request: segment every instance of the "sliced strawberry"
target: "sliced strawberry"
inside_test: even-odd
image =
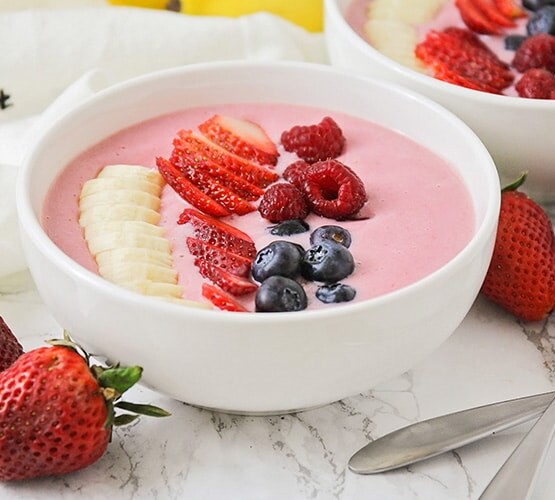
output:
[[[233,253],[218,246],[212,245],[197,238],[187,237],[186,242],[189,251],[193,256],[201,258],[209,262],[238,276],[247,277],[251,271],[252,258]]]
[[[215,217],[228,216],[232,214],[222,205],[196,187],[183,176],[179,170],[172,165],[169,161],[159,156],[156,160],[157,168],[164,179],[180,197],[195,207],[204,212]]]
[[[242,198],[228,187],[215,179],[209,174],[202,170],[195,168],[186,162],[181,162],[181,168],[179,168],[180,173],[201,191],[227,209],[231,213],[235,213],[239,215],[244,215],[257,209],[246,200]]]
[[[202,295],[213,304],[217,308],[225,311],[240,312],[247,312],[249,311],[232,296],[218,287],[207,283],[203,283],[202,288]]]
[[[203,135],[230,152],[245,159],[255,161],[261,164],[265,164],[276,165],[279,154],[275,145],[262,128],[257,124],[250,121],[228,116],[220,115],[215,115],[199,125],[199,129]]]
[[[214,162],[199,152],[193,151],[183,145],[181,139],[177,138],[174,141],[174,149],[170,158],[171,163],[181,169],[184,165],[188,165],[205,172],[210,175],[221,183],[227,186],[241,197],[248,201],[254,201],[260,198],[264,193],[263,189],[249,182],[243,178],[235,174],[230,170]]]
[[[274,182],[279,178],[278,174],[274,171],[257,164],[251,162],[234,154],[198,135],[189,130],[180,130],[177,135],[181,142],[180,145],[185,151],[193,151],[198,153],[217,164],[230,170],[236,175],[259,187],[263,188]]]
[[[504,25],[491,18],[490,15],[489,8],[484,9],[483,5],[487,3],[482,0],[455,0],[455,4],[459,11],[462,19],[469,29],[477,33],[486,34],[500,34]],[[497,13],[502,20],[509,23],[507,27],[512,25],[512,23],[499,13]]]
[[[257,291],[258,285],[249,279],[235,275],[219,267],[208,261],[201,258],[196,258],[194,262],[202,276],[217,285],[225,291],[236,296],[245,295]]]
[[[502,93],[497,89],[484,83],[468,78],[456,71],[441,63],[436,63],[434,66],[434,75],[437,79],[466,88],[496,94]]]
[[[527,17],[527,12],[513,0],[494,0],[494,3],[498,11],[503,14],[506,18],[511,19],[515,19],[520,18]]]
[[[244,257],[253,258],[256,254],[256,248],[252,239],[245,233],[231,225],[202,213],[193,209],[184,209],[178,220],[178,224],[190,223],[193,226],[195,237],[202,241],[221,248]]]

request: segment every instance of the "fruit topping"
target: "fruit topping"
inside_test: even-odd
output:
[[[167,160],[159,156],[156,160],[157,168],[164,179],[177,194],[183,199],[195,207],[204,212],[215,217],[221,217],[231,215],[231,212],[211,197],[198,188],[191,182],[173,165]]]
[[[247,160],[253,160],[260,164],[266,164],[275,165],[279,155],[275,145],[262,128],[257,124],[250,121],[228,116],[220,115],[215,115],[199,125],[199,129],[204,136],[228,151]]]
[[[458,9],[463,21],[469,29],[477,33],[486,34],[500,34],[506,28],[512,27],[514,23],[511,18],[504,15],[497,6],[498,2],[494,3],[489,0],[455,0],[455,5]]]
[[[350,232],[342,227],[335,225],[324,225],[312,232],[310,236],[310,242],[312,246],[324,242],[329,241],[340,244],[347,248],[350,247],[352,240]]]
[[[262,217],[272,222],[281,222],[291,219],[304,219],[308,214],[309,210],[303,193],[293,185],[289,183],[279,183],[271,186],[266,190],[260,202],[258,209]]]
[[[543,68],[555,74],[555,36],[544,33],[541,33],[531,36],[524,40],[516,52],[513,61],[513,65],[519,72],[523,73],[532,68]]]
[[[521,7],[518,3],[513,0],[494,0],[495,6],[499,12],[509,19],[514,19],[526,17],[527,13]]]
[[[493,93],[499,93],[511,84],[514,78],[507,64],[503,62],[480,40],[476,34],[464,29],[456,28],[449,28],[443,31],[429,31],[423,41],[416,46],[415,53],[420,59],[431,68],[435,77],[444,81],[477,90]]]
[[[524,98],[547,99],[555,99],[555,74],[542,68],[533,68],[526,71],[515,86],[519,96]]]
[[[555,5],[555,0],[523,0],[523,6],[527,9],[533,11],[535,11],[542,7],[546,5]]]
[[[238,296],[248,294],[254,292],[259,287],[249,279],[235,274],[203,258],[196,258],[194,262],[200,273],[204,278],[208,279],[230,294]]]
[[[283,178],[292,184],[296,187],[301,190],[303,189],[304,178],[304,174],[307,168],[310,164],[303,160],[299,160],[294,162],[287,166],[282,175]]]
[[[253,259],[256,254],[256,249],[253,241],[250,236],[231,225],[193,209],[184,209],[178,220],[178,224],[190,223],[194,230],[195,237],[201,241],[222,248],[229,252]]]
[[[348,284],[336,283],[335,284],[323,285],[318,288],[315,295],[322,303],[332,303],[347,302],[353,300],[356,295],[356,290]]]
[[[0,315],[0,372],[4,371],[14,363],[24,352],[22,347],[17,339],[2,317]]]
[[[300,219],[289,219],[291,220],[286,220],[270,228],[270,233],[277,236],[290,236],[296,234],[300,234],[309,231],[309,226],[304,220]]]
[[[327,242],[323,242],[309,248],[305,253],[301,265],[301,270],[302,276],[309,280],[327,283],[334,283],[339,281],[350,275],[354,271],[355,263],[352,255],[346,247],[337,243]]]
[[[215,286],[208,283],[203,283],[202,288],[202,295],[216,307],[221,310],[236,312],[247,312],[247,309],[232,296],[223,290]]]
[[[367,196],[363,182],[349,167],[336,160],[331,159],[311,164],[305,172],[305,180],[303,186],[306,200],[310,209],[318,215],[339,220],[346,219],[356,214],[363,206],[367,200]]]
[[[258,252],[252,264],[252,275],[255,280],[261,283],[271,276],[278,275],[291,278],[294,278],[300,274],[301,262],[304,254],[304,250],[300,245],[287,241],[279,240],[275,240]]]
[[[193,152],[201,155],[219,165],[231,171],[236,175],[243,178],[256,186],[263,188],[278,180],[279,176],[275,171],[257,164],[230,152],[205,138],[196,134],[189,130],[179,130],[173,143],[174,147],[174,154]]]
[[[524,181],[525,175],[502,191],[501,206],[493,255],[486,277],[481,290],[485,296],[519,318],[528,321],[536,321],[544,318],[555,308],[555,237],[550,219],[541,207],[525,194],[516,190]]]
[[[533,35],[539,33],[547,33],[555,36],[555,5],[547,5],[537,10],[528,21],[527,26],[527,31],[528,35]]]
[[[186,242],[189,251],[193,256],[201,258],[210,263],[228,271],[233,274],[240,276],[247,277],[251,271],[252,258],[233,253],[219,246],[209,244],[197,238],[187,237]]]
[[[158,407],[121,401],[121,396],[141,378],[142,368],[138,366],[125,367],[117,365],[113,366],[89,365],[90,356],[65,334],[64,339],[49,341],[52,346],[36,348],[22,355],[8,368],[0,373],[0,442],[0,480],[9,481],[51,476],[61,476],[87,467],[98,460],[106,452],[113,426],[124,425],[134,421],[139,414],[158,417],[169,416],[168,412]],[[114,415],[118,408],[130,413]]]
[[[271,276],[263,282],[257,291],[255,298],[255,306],[257,312],[287,312],[298,311],[306,309],[308,302],[306,294],[302,286],[294,280],[283,276]]]
[[[336,122],[330,117],[324,117],[320,123],[313,125],[298,125],[282,133],[281,138],[281,142],[286,151],[293,152],[308,163],[312,163],[330,158],[335,158],[341,154],[345,144],[345,140],[342,131]]]
[[[509,35],[504,38],[504,47],[506,50],[515,51],[519,48],[523,41],[527,38],[525,35],[520,35],[516,34],[514,35]]]

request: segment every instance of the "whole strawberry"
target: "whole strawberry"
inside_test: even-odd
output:
[[[544,318],[555,308],[555,238],[552,225],[544,210],[524,193],[517,191],[518,187],[525,181],[524,174],[520,179],[503,190],[501,198],[501,206],[495,246],[492,259],[481,291],[488,298],[524,321],[536,321]]]
[[[0,480],[17,480],[45,476],[66,474],[88,466],[104,455],[110,438],[112,425],[119,425],[133,421],[136,415],[126,414],[114,417],[114,406],[130,411],[155,416],[169,415],[159,408],[122,402],[116,403],[120,396],[140,378],[142,371],[141,367],[115,368],[96,366],[89,367],[88,356],[79,354],[77,346],[66,336],[64,340],[50,342],[57,345],[35,349],[20,356],[14,364],[0,374]]]
[[[23,349],[11,330],[2,317],[0,315],[0,373],[13,364],[23,353]]]

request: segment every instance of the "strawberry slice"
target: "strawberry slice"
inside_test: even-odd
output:
[[[228,151],[247,160],[257,161],[260,164],[265,164],[276,165],[279,154],[275,145],[262,128],[257,124],[250,121],[228,116],[216,114],[204,122],[199,125],[199,129],[203,135]]]
[[[183,199],[195,207],[207,214],[217,217],[228,216],[232,214],[226,208],[199,189],[185,178],[178,169],[173,166],[169,161],[159,156],[156,160],[158,170],[168,185]]]
[[[494,4],[499,12],[509,19],[514,19],[527,17],[527,12],[513,0],[494,0]]]
[[[184,209],[178,220],[178,224],[190,223],[193,227],[195,237],[201,241],[222,248],[229,252],[253,259],[256,254],[256,248],[252,239],[245,233],[231,225],[202,213],[193,209]]]
[[[181,162],[179,170],[181,174],[201,191],[224,207],[230,212],[240,215],[244,215],[257,209],[246,200],[242,198],[228,187],[215,179],[209,174],[204,171],[195,168],[186,162]]]
[[[189,251],[193,256],[201,258],[210,263],[228,271],[233,274],[244,277],[248,277],[253,259],[229,251],[219,246],[212,245],[197,238],[187,237],[186,242]]]
[[[237,175],[227,168],[214,162],[205,156],[199,151],[193,150],[185,145],[181,139],[178,137],[173,140],[174,149],[170,158],[170,162],[180,169],[187,165],[207,173],[220,182],[228,187],[247,201],[254,201],[260,198],[264,193],[263,189],[249,182],[243,178]]]
[[[196,258],[194,262],[202,276],[217,285],[225,291],[236,296],[245,295],[257,291],[258,285],[249,279],[235,275],[225,270],[202,258]]]
[[[207,283],[203,283],[202,288],[202,295],[212,303],[217,308],[225,311],[240,312],[247,312],[249,311],[232,296],[218,287]]]
[[[189,149],[198,153],[217,164],[230,170],[236,175],[259,187],[263,188],[274,182],[279,178],[278,174],[274,171],[246,160],[209,141],[205,138],[195,134],[189,130],[180,130],[177,135],[181,142],[180,146],[185,150]]]
[[[477,33],[486,34],[500,34],[503,27],[510,27],[514,24],[499,12],[494,5],[485,0],[455,0],[455,4],[459,11],[462,19],[469,29]]]

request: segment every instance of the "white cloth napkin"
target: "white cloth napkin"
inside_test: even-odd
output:
[[[242,59],[253,60],[292,60],[325,63],[327,58],[322,34],[312,34],[276,16],[260,13],[237,19],[187,16],[173,12],[134,8],[100,6],[89,7],[0,11],[0,90],[10,97],[3,103],[8,106],[0,111],[0,292],[2,280],[23,270],[26,266],[19,241],[15,206],[14,185],[17,173],[27,150],[48,125],[73,106],[101,89],[133,76],[165,68],[206,61]]]

